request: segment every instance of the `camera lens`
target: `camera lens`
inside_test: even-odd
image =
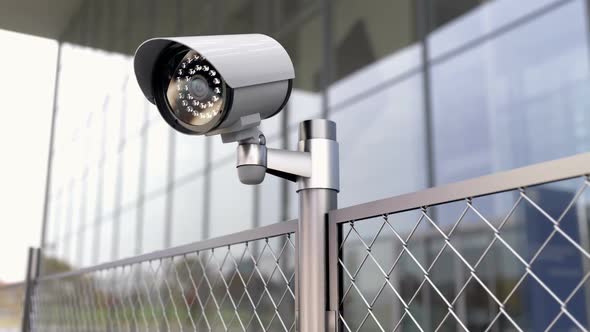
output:
[[[211,90],[206,79],[199,75],[199,76],[193,78],[193,80],[189,82],[189,93],[196,99],[200,101],[206,101],[210,94]]]
[[[177,64],[169,77],[170,80],[167,89],[166,95],[168,103],[174,114],[178,119],[187,124],[195,126],[201,126],[210,125],[214,122],[218,121],[223,115],[226,100],[227,88],[225,83],[214,67],[202,56],[193,50],[187,52]]]

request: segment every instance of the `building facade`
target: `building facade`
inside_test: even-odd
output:
[[[583,152],[590,151],[590,29],[588,0],[366,0],[253,0],[99,1],[86,0],[61,37],[48,206],[42,245],[45,255],[54,259],[44,271],[83,267],[295,218],[297,209],[295,185],[269,176],[259,187],[239,184],[235,168],[235,145],[222,145],[220,138],[187,136],[172,131],[140,93],[132,71],[132,52],[144,40],[154,36],[247,33],[266,33],[280,41],[292,57],[296,72],[293,92],[285,110],[262,124],[269,146],[295,149],[298,121],[324,116],[337,122],[341,153],[341,189],[339,206],[347,206]],[[481,273],[494,288],[510,286],[520,274],[517,265],[497,252]],[[525,209],[516,213],[504,236],[525,251],[536,242],[532,212]],[[469,290],[462,305],[470,308],[468,325],[475,329],[488,323],[493,305],[482,290]],[[514,301],[516,319],[528,323],[544,315],[534,304],[536,290],[523,287]],[[467,252],[479,253],[492,235],[470,222],[455,235]],[[558,205],[568,201],[579,182],[539,188],[537,196]],[[451,293],[462,284],[458,263],[441,259],[449,268],[436,272],[443,289]],[[478,203],[489,215],[506,210],[516,193]],[[443,243],[421,232],[419,252],[435,255]],[[445,305],[423,301],[418,309],[435,318],[444,313]],[[571,219],[587,225],[589,196]],[[439,220],[450,225],[457,211],[437,211]],[[403,280],[411,290],[414,274],[409,267]],[[577,309],[586,312],[588,305],[580,304]],[[589,236],[572,230],[577,238]],[[571,270],[580,273],[578,261]],[[494,329],[504,330],[501,320]],[[350,262],[363,258],[349,255]]]

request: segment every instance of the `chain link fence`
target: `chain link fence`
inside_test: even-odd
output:
[[[590,179],[588,175],[540,183],[545,178],[551,179],[569,176],[567,162],[552,164],[550,172],[538,173],[538,166],[511,173],[490,176],[484,181],[469,181],[390,200],[373,211],[369,205],[346,213],[335,212],[330,220],[338,225],[339,237],[337,264],[339,279],[338,299],[339,325],[342,331],[589,331],[590,305],[590,239],[588,230],[590,207]],[[522,177],[515,181],[514,174],[538,174],[534,182]],[[580,164],[574,168],[590,168]],[[357,216],[349,219],[345,214]]]
[[[328,213],[326,247],[328,265],[325,272],[297,265],[297,221],[281,223],[79,270],[55,273],[33,279],[29,286],[27,321],[31,331],[297,331],[297,274],[310,273],[325,279],[328,286],[327,331],[589,331],[590,320],[590,153],[332,211]],[[19,305],[2,305],[6,307],[18,309]]]
[[[295,331],[295,237],[293,232],[293,223],[271,229],[263,228],[235,236],[214,240],[211,247],[207,241],[191,246],[176,248],[88,269],[43,277],[38,280],[34,289],[30,318],[32,331],[246,331]],[[275,234],[277,229],[289,233]]]

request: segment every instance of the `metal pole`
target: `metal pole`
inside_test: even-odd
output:
[[[336,126],[334,122],[323,120],[310,120],[300,124],[299,137],[299,151],[312,153],[312,176],[308,178],[299,178],[298,183],[299,206],[298,255],[299,262],[298,277],[298,319],[300,332],[322,332],[326,331],[327,300],[328,296],[327,277],[327,212],[337,208],[337,196],[339,188],[338,179],[338,147],[336,141]]]
[[[336,139],[336,124],[328,119],[304,120],[299,127],[298,151],[267,148],[265,138],[258,129],[248,129],[240,135],[229,134],[224,138],[226,142],[238,141],[237,158],[237,170],[240,181],[245,184],[258,184],[262,182],[266,173],[297,182],[297,190],[299,197],[298,256],[296,267],[296,311],[299,332],[325,332],[328,324],[331,328],[335,326],[334,317],[335,311],[328,308],[328,251],[327,212],[337,208],[337,195],[339,191],[339,148]],[[332,278],[334,284],[338,283],[337,278]]]
[[[23,310],[22,323],[21,327],[23,332],[30,332],[30,315],[32,306],[31,304],[34,284],[36,280],[36,276],[38,275],[38,269],[39,251],[31,246],[28,252],[28,259],[26,275],[26,279]]]
[[[62,42],[58,41],[56,62],[55,75],[54,92],[49,137],[48,152],[46,169],[45,190],[45,195],[44,199],[40,246],[42,248],[46,248],[46,236],[48,224],[50,199],[52,188],[52,179],[53,157],[54,144],[58,103],[59,88],[61,68],[62,46]]]

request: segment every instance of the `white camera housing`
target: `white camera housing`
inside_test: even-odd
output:
[[[134,62],[134,69],[140,87],[146,98],[156,106],[169,125],[183,133],[197,135],[208,135],[221,134],[234,140],[240,140],[232,135],[258,126],[260,121],[276,114],[285,106],[291,92],[294,69],[290,57],[280,43],[268,36],[260,34],[243,34],[237,35],[202,36],[156,38],[145,41],[136,51]]]

